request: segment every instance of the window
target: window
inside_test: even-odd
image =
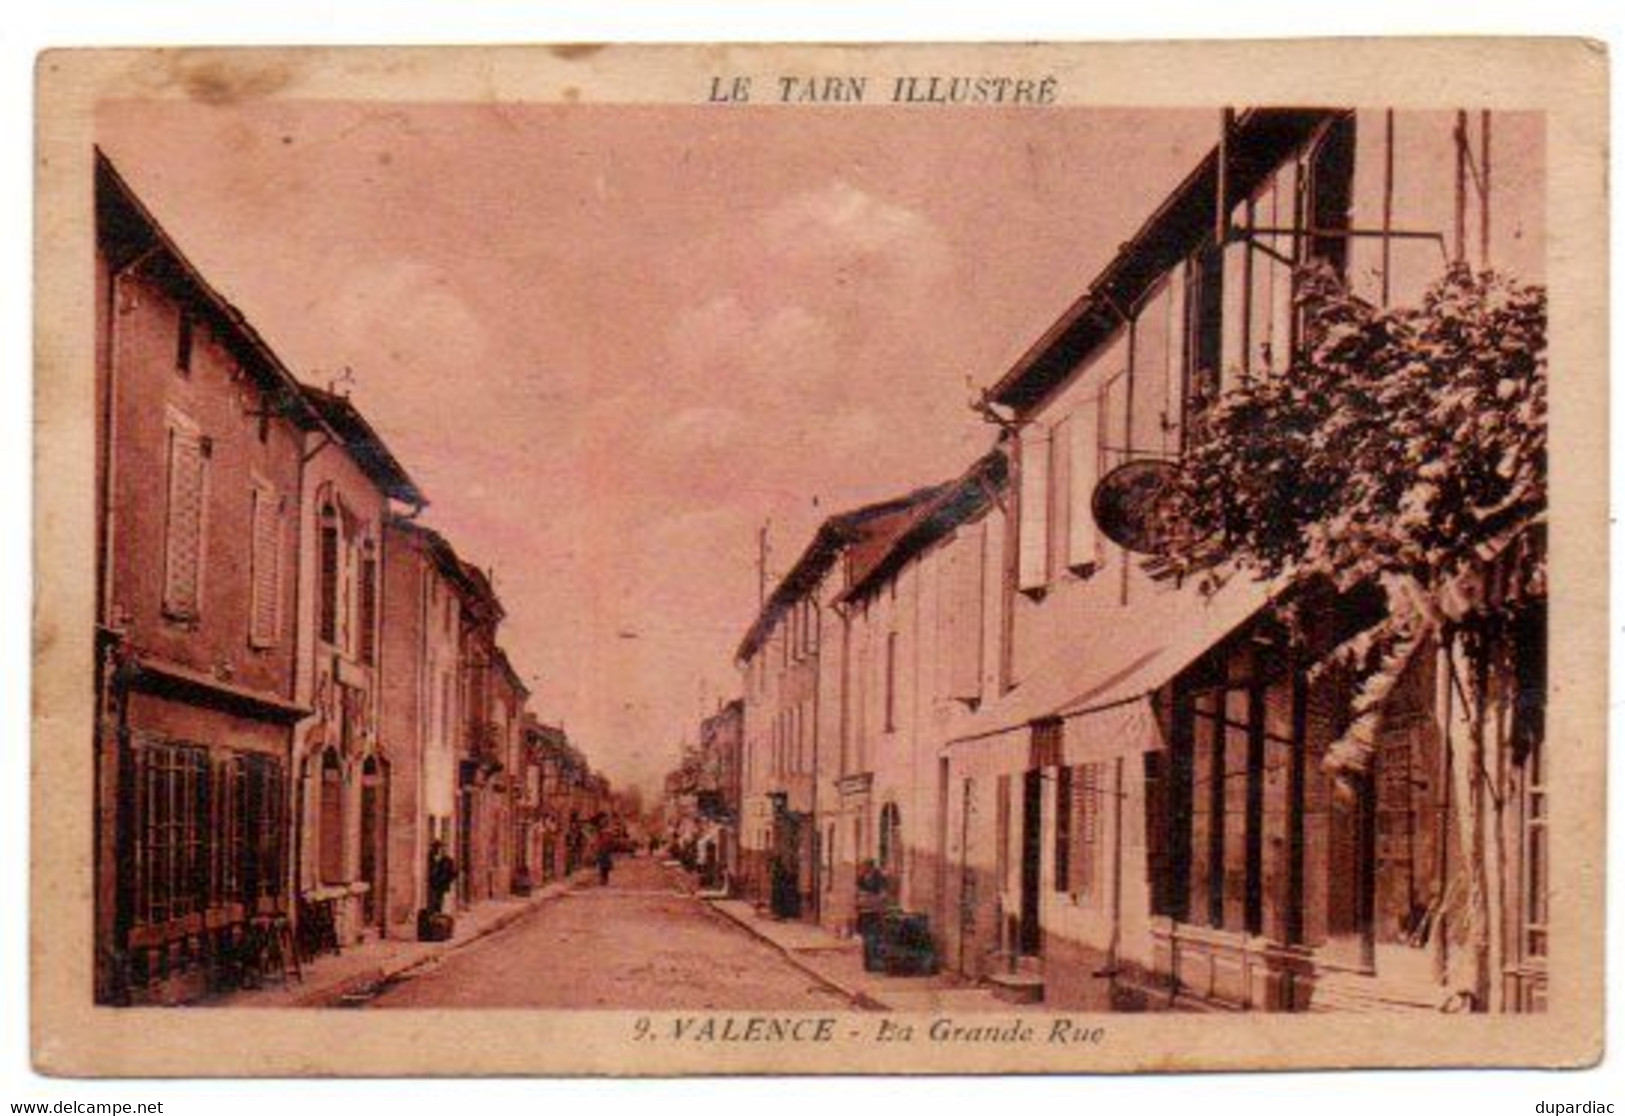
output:
[[[1066,425],[1065,458],[1067,462],[1066,524],[1064,532],[1064,565],[1076,572],[1083,573],[1097,565],[1100,559],[1100,536],[1093,511],[1093,494],[1101,475],[1103,429],[1101,423],[1101,401],[1096,397],[1085,401],[1070,417]]]
[[[1538,742],[1531,747],[1524,762],[1524,856],[1523,953],[1526,958],[1544,958],[1548,951],[1548,885],[1549,879],[1546,793],[1542,745]]]
[[[946,555],[946,572],[948,583],[947,635],[949,647],[949,697],[972,704],[980,702],[982,691],[983,649],[985,527],[981,523],[960,532],[951,542]]]
[[[892,880],[892,887],[896,887],[897,876],[903,865],[902,835],[899,807],[894,803],[888,803],[882,809],[880,821],[878,859],[881,867]]]
[[[892,631],[887,634],[885,667],[884,716],[885,731],[889,733],[896,731],[896,718],[897,650],[898,632]]]
[[[340,538],[338,517],[331,504],[322,508],[318,542],[319,581],[318,590],[319,627],[320,639],[329,644],[337,644],[338,632],[340,581]]]
[[[134,876],[132,920],[139,925],[156,926],[203,911],[207,905],[210,867],[207,861],[207,830],[210,818],[208,753],[199,746],[137,735],[133,743],[134,780],[133,841]]]
[[[1073,767],[1063,766],[1057,769],[1056,790],[1053,871],[1053,885],[1055,891],[1064,893],[1071,892],[1071,861],[1074,814]]]
[[[190,376],[192,369],[194,342],[194,321],[191,314],[183,310],[178,317],[175,367],[177,372],[183,376]]]
[[[1290,723],[1290,685],[1283,680],[1268,683],[1250,675],[1259,668],[1237,658],[1227,665],[1231,677],[1208,680],[1182,692],[1177,710],[1175,773],[1186,785],[1173,789],[1178,868],[1189,889],[1181,914],[1186,920],[1234,932],[1263,933],[1265,827],[1269,826],[1268,842],[1284,848],[1289,820],[1281,808],[1265,813],[1266,754],[1279,781],[1291,757],[1291,724],[1270,726],[1284,715]]]
[[[165,536],[163,608],[166,615],[179,620],[195,620],[199,617],[204,551],[205,508],[209,444],[189,422],[177,418],[169,425],[167,455],[167,500]]]
[[[358,652],[360,661],[368,665],[374,665],[376,661],[377,609],[377,585],[378,565],[374,545],[369,539],[361,564],[359,595],[359,615]]]
[[[344,783],[342,770],[337,752],[330,748],[322,753],[319,772],[318,865],[319,881],[324,884],[345,883],[344,830]]]
[[[286,799],[287,789],[283,766],[271,756],[247,755],[238,760],[242,773],[240,797],[244,837],[242,866],[240,872],[240,891],[246,902],[275,905],[282,895],[285,864]]]
[[[997,780],[995,809],[996,843],[996,862],[995,871],[999,890],[1006,890],[1009,885],[1012,809],[1012,784],[1010,775],[1000,775]]]
[[[1097,893],[1102,796],[1102,765],[1096,763],[1060,768],[1060,777],[1066,789],[1065,796],[1057,796],[1057,890],[1063,890],[1080,902],[1093,902]]]
[[[1221,385],[1224,253],[1210,241],[1193,255],[1185,268],[1184,322],[1185,344],[1182,394],[1186,402],[1187,421],[1182,427],[1182,436],[1189,437],[1189,418],[1198,414],[1218,396]]]
[[[267,484],[256,482],[250,493],[250,644],[258,648],[272,647],[276,642],[281,626],[282,578],[282,508],[274,489]]]
[[[241,872],[248,843],[246,789],[242,757],[233,757],[215,766],[213,774],[212,800],[214,817],[211,856],[211,894],[216,902],[242,903],[243,897]]]
[[[1048,585],[1050,570],[1049,566],[1050,452],[1048,433],[1033,424],[1022,429],[1019,442],[1018,543],[1017,589],[1028,594],[1041,593]]]

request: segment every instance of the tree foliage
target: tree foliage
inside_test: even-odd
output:
[[[1387,616],[1340,647],[1329,661],[1350,667],[1361,684],[1352,728],[1331,752],[1334,768],[1364,770],[1379,708],[1415,652],[1429,641],[1461,648],[1472,662],[1494,655],[1523,612],[1545,598],[1545,557],[1539,537],[1547,502],[1547,362],[1545,289],[1456,265],[1415,305],[1382,310],[1356,297],[1326,271],[1306,272],[1299,283],[1304,342],[1287,365],[1232,376],[1226,390],[1203,409],[1165,513],[1181,525],[1171,562],[1186,572],[1210,579],[1241,569],[1267,578],[1316,579],[1344,592],[1368,584],[1383,588]]]

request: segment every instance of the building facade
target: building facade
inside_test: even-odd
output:
[[[1319,660],[1378,616],[1381,600],[1359,588],[1336,595],[1318,586],[1184,578],[1103,534],[1093,504],[1102,479],[1125,462],[1175,460],[1230,379],[1283,363],[1303,340],[1299,285],[1306,268],[1329,270],[1376,307],[1412,302],[1455,261],[1543,281],[1542,181],[1492,177],[1492,142],[1530,148],[1543,142],[1538,115],[1259,109],[1224,116],[1215,148],[1152,213],[1069,310],[987,392],[983,411],[1000,429],[993,454],[916,505],[871,547],[852,550],[838,578],[816,543],[764,608],[738,656],[745,673],[745,847],[760,858],[774,851],[777,818],[809,809],[821,852],[818,910],[832,926],[850,925],[855,867],[872,858],[883,868],[894,904],[928,917],[942,964],[969,977],[1020,986],[1063,1008],[1222,1007],[1285,1010],[1459,1003],[1470,886],[1463,806],[1471,777],[1451,755],[1449,686],[1435,656],[1417,656],[1380,711],[1374,777],[1349,781],[1329,753],[1352,719],[1350,677]],[[1491,823],[1507,849],[1493,931],[1500,961],[1492,1008],[1537,1008],[1544,1002],[1545,790],[1538,743],[1497,754],[1501,806]],[[817,708],[813,786],[801,791],[779,761],[810,692],[837,694],[834,709]],[[796,619],[809,605],[821,625],[813,661]],[[1269,604],[1290,600],[1303,630],[1289,634]]]
[[[384,575],[385,531],[395,505],[419,512],[427,501],[375,431],[347,397],[306,386],[305,397],[324,420],[324,429],[308,435],[304,461],[301,537],[312,542],[301,549],[299,701],[313,711],[296,729],[295,850],[298,925],[308,947],[350,944],[401,925],[387,910],[391,859],[391,801],[402,773],[417,767],[417,757],[403,755],[416,741],[386,739],[380,665],[387,587]],[[392,866],[410,877],[414,862]]]
[[[302,451],[306,435],[324,429],[291,375],[233,308],[203,280],[108,162],[98,155],[96,170],[98,623],[97,650],[96,995],[101,1003],[167,1002],[195,996],[229,981],[253,938],[278,932],[289,917],[287,802],[293,725],[306,713],[296,689],[296,610]]]
[[[914,509],[935,495],[935,489],[923,489],[827,518],[794,565],[767,598],[735,654],[743,676],[741,815],[741,881],[745,895],[785,917],[818,918],[825,887],[821,878],[830,856],[822,846],[829,836],[818,824],[837,794],[833,761],[842,740],[846,658],[835,602],[847,583],[850,565],[883,548],[890,535],[906,524]]]

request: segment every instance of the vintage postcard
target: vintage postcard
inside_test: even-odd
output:
[[[38,59],[36,646],[32,885],[34,1063],[69,1075],[1103,1072],[1330,1067],[1590,1065],[1602,1055],[1606,607],[1605,52],[1580,40],[1361,40],[1092,45],[555,47],[50,51]]]

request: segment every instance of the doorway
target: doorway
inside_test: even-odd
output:
[[[1040,919],[1042,827],[1042,770],[1033,768],[1025,773],[1023,782],[1021,887],[1018,950],[1022,955],[1036,956],[1042,953],[1042,939]]]
[[[363,896],[363,918],[367,925],[382,928],[386,906],[384,901],[386,816],[387,782],[383,766],[376,757],[368,757],[362,768],[360,874],[368,889]]]

